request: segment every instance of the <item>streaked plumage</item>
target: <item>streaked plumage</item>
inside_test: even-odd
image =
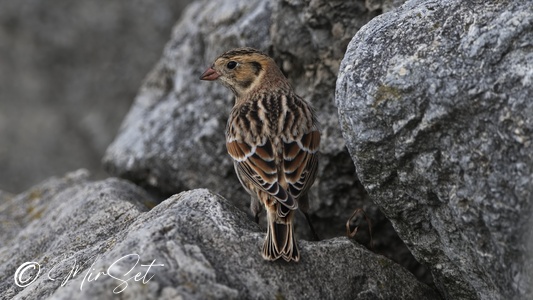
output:
[[[266,211],[268,223],[267,234],[263,248],[263,257],[268,260],[275,260],[281,257],[287,261],[299,261],[300,255],[295,240],[293,227],[294,213],[299,206],[306,215],[308,205],[307,192],[315,180],[318,162],[318,150],[320,142],[319,126],[312,108],[306,101],[294,93],[292,88],[273,60],[265,54],[252,48],[238,48],[227,52],[218,57],[212,67],[207,69],[199,79],[206,80],[219,80],[233,92],[236,98],[226,129],[226,144],[228,152],[233,159],[236,172],[242,185],[252,197],[251,209],[257,219],[263,207]]]

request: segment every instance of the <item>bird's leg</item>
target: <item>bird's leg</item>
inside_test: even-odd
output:
[[[312,235],[314,240],[317,241],[319,241],[320,240],[317,234],[316,233],[314,228],[312,224],[308,213],[307,212],[303,212],[304,215],[306,219],[311,230]]]
[[[299,210],[303,213],[307,221],[310,228],[312,234],[313,240],[318,241],[320,240],[311,222],[310,217],[308,213],[309,207],[309,196],[308,194],[304,194],[299,200],[298,202],[299,206]]]

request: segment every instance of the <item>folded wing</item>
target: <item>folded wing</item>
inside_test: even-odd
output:
[[[273,196],[282,205],[278,206],[278,216],[284,217],[292,210],[297,209],[297,203],[292,195],[287,193],[280,185],[278,179],[278,174],[273,147],[270,140],[265,139],[264,143],[257,145],[251,145],[245,142],[241,142],[236,140],[228,139],[226,144],[228,152],[235,161],[237,170],[241,179],[253,183],[255,187]]]
[[[320,143],[320,134],[318,130],[314,130],[301,136],[301,138],[293,141],[288,141],[284,142],[284,149],[283,153],[284,159],[284,168],[285,178],[289,186],[288,191],[293,198],[298,199],[306,193],[314,182],[318,165],[318,151]]]

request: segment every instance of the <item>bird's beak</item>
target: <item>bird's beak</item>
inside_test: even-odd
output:
[[[215,80],[220,76],[214,69],[210,67],[200,76],[200,80],[206,80],[211,81]]]

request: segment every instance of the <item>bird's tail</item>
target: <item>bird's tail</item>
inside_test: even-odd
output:
[[[292,260],[298,263],[300,256],[299,251],[297,246],[293,228],[293,217],[294,211],[292,211],[284,218],[279,218],[276,216],[276,212],[267,212],[268,223],[267,232],[263,247],[263,251],[262,255],[265,260],[269,260],[271,261],[276,260],[281,257],[288,262]]]

